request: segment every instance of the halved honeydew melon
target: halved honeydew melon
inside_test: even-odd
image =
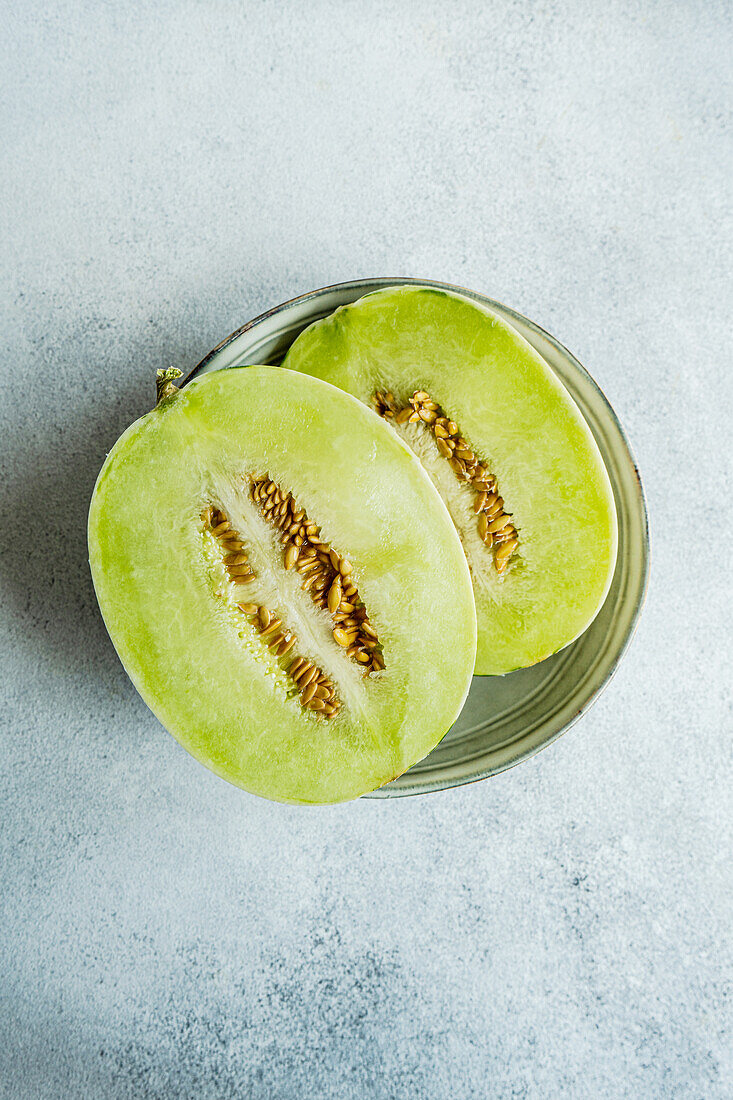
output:
[[[479,627],[476,673],[500,674],[536,663],[570,643],[587,628],[604,602],[614,570],[617,544],[616,513],[609,479],[593,436],[573,400],[544,360],[512,327],[480,305],[457,294],[429,287],[401,286],[376,291],[308,327],[293,344],[283,365],[333,383],[377,411],[416,453],[445,502],[458,531],[471,570]]]
[[[252,367],[208,374],[178,390],[168,382],[158,407],[126,430],[109,455],[96,483],[89,515],[90,563],[98,599],[111,638],[130,677],[153,712],[190,753],[219,775],[259,795],[288,802],[334,802],[356,797],[400,775],[438,742],[458,715],[468,690],[475,657],[476,625],[470,578],[460,543],[443,503],[411,450],[358,401],[324,382],[278,368]]]

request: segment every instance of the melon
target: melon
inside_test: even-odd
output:
[[[169,373],[161,379],[159,404],[124,432],[104,463],[93,492],[88,523],[90,566],[102,615],[124,667],[151,710],[187,751],[224,779],[266,798],[295,803],[329,803],[351,799],[385,784],[427,754],[453,724],[467,694],[475,659],[476,621],[470,576],[460,542],[441,498],[413,452],[384,422],[351,396],[321,380],[278,368],[257,366],[211,373],[177,389]]]
[[[460,537],[472,577],[478,620],[477,675],[502,674],[537,663],[570,643],[587,628],[604,602],[613,575],[617,546],[617,519],[610,482],[595,439],[569,393],[539,354],[515,329],[480,304],[452,292],[410,285],[378,290],[310,325],[293,343],[282,366],[322,379],[350,393],[379,415],[419,458],[446,505]]]

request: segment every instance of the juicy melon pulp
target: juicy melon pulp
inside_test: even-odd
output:
[[[311,325],[295,340],[282,365],[331,382],[374,409],[376,394],[390,392],[396,408],[404,408],[415,391],[422,391],[452,420],[477,457],[495,477],[504,506],[517,530],[517,547],[500,574],[477,528],[476,491],[457,477],[425,423],[388,421],[418,456],[446,504],[460,536],[471,571],[478,618],[477,674],[501,674],[534,664],[569,644],[589,625],[604,602],[614,570],[617,544],[617,523],[611,485],[595,440],[569,394],[539,354],[510,326],[483,307],[456,294],[427,287],[402,286],[376,291]]]
[[[344,801],[376,788],[409,768],[437,743],[457,717],[468,690],[475,657],[476,625],[470,578],[460,543],[440,498],[410,449],[358,401],[324,382],[278,368],[250,367],[213,373],[191,382],[130,427],[115,445],[98,478],[88,515],[90,563],[98,599],[110,636],[134,685],[163,724],[189,752],[220,776],[259,795],[282,801],[314,803]],[[367,671],[334,640],[332,615],[303,590],[304,575],[284,565],[283,533],[264,518],[262,505],[253,499],[251,479],[266,475],[286,490],[319,529],[319,537],[350,563],[354,582],[377,637],[384,670]],[[341,709],[329,717],[304,707],[287,667],[294,654],[316,665],[333,685]],[[241,611],[242,603],[271,608],[297,642],[282,659],[268,648],[254,617]],[[246,572],[247,566],[225,564],[220,538],[211,532],[225,514],[254,573],[244,584],[234,583],[230,572]]]

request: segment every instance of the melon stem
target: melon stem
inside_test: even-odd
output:
[[[173,382],[182,376],[182,371],[175,367],[168,367],[170,368],[157,370],[156,375],[156,405],[178,393],[180,389]]]

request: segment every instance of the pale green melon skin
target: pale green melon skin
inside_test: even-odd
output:
[[[253,367],[205,374],[130,427],[113,448],[97,480],[90,508],[88,530],[91,571],[102,614],[121,661],[146,703],[184,748],[218,775],[258,795],[285,802],[324,803],[348,800],[384,784],[423,757],[447,731],[459,713],[468,690],[475,657],[476,625],[470,578],[458,538],[441,500],[411,451],[355,399],[320,381],[277,368]],[[360,714],[342,713],[328,722],[304,713],[297,702],[272,688],[212,593],[212,580],[200,552],[201,514],[212,469],[237,475],[268,472],[285,483],[335,546],[350,557],[361,595],[383,643],[387,671],[364,685]]]
[[[604,602],[613,574],[617,549],[617,520],[611,485],[595,440],[571,397],[542,358],[517,331],[483,307],[456,294],[432,288],[408,286],[378,290],[310,326],[296,339],[282,365],[327,380],[371,406],[375,388],[409,394],[422,387],[443,407],[498,478],[500,490],[520,533],[520,553],[506,577],[498,578],[492,568],[473,570],[478,622],[477,675],[501,674],[534,664],[569,644],[586,629]]]

